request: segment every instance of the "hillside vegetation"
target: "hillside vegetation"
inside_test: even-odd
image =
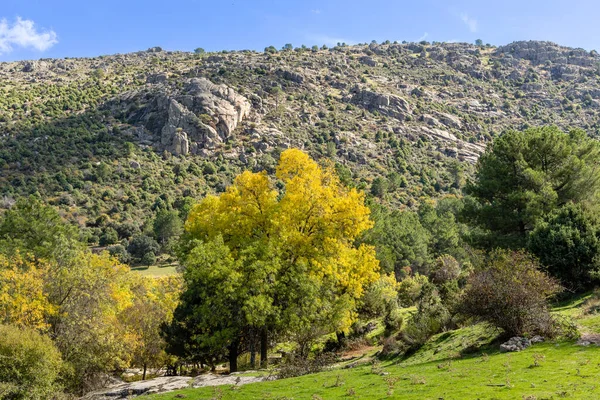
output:
[[[333,159],[344,182],[364,189],[385,204],[414,208],[422,196],[435,197],[447,193],[459,193],[485,146],[504,129],[553,124],[563,128],[578,127],[597,135],[600,58],[597,53],[562,47],[546,42],[518,42],[499,47],[479,46],[457,43],[385,43],[314,49],[300,48],[278,51],[271,47],[260,53],[248,51],[202,53],[166,52],[157,47],[144,52],[84,59],[45,60],[0,64],[0,141],[0,194],[4,208],[10,206],[18,196],[36,194],[61,209],[61,214],[83,227],[90,245],[109,245],[148,231],[157,210],[176,209],[184,220],[192,198],[222,191],[242,169],[272,171],[281,151],[289,147],[304,148],[312,157]]]
[[[97,400],[189,387],[187,391],[156,398],[476,398],[585,398],[597,393],[595,352],[600,342],[600,142],[597,137],[600,55],[543,42],[518,42],[502,47],[462,44],[388,43],[324,48],[267,47],[264,52],[180,53],[154,48],[144,52],[87,59],[72,59],[0,64],[0,76],[11,77],[0,84],[0,194],[0,399],[63,400],[83,396]],[[234,381],[234,387],[192,388]]]

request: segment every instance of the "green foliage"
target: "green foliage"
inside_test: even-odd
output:
[[[543,221],[539,223],[529,237],[529,248],[540,260],[550,274],[561,280],[562,284],[573,290],[580,290],[590,288],[600,272],[600,227],[596,216],[582,206],[570,203],[552,213]]]
[[[135,259],[139,261],[143,259],[146,254],[151,253],[155,254],[159,253],[160,249],[159,245],[154,239],[149,236],[142,234],[133,237],[127,248],[128,253]]]
[[[51,398],[61,389],[58,383],[59,375],[63,367],[60,353],[56,347],[49,338],[38,333],[33,329],[19,328],[7,325],[0,325],[0,398],[4,399],[25,400],[42,400]]]
[[[596,162],[599,156],[599,145],[582,131],[576,130],[564,133],[555,127],[529,128],[524,131],[508,131],[498,138],[480,159],[473,184],[469,186],[468,191],[479,203],[467,211],[473,222],[493,232],[492,242],[503,245],[522,246],[528,233],[534,229],[535,225],[554,210],[571,201],[578,202],[595,200],[600,184],[600,176],[596,171]]]
[[[391,212],[381,207],[374,207],[373,215],[375,222],[374,228],[365,234],[364,242],[374,245],[377,251],[377,255],[385,272],[395,272],[397,276],[401,276],[403,267],[409,267],[415,271],[424,271],[430,258],[430,254],[427,244],[430,239],[430,234],[421,224],[417,214],[409,211],[395,211]]]
[[[157,213],[153,223],[153,230],[155,237],[160,245],[165,249],[169,249],[174,241],[176,241],[183,232],[183,223],[180,218],[178,212],[173,210],[171,211],[162,210]]]
[[[55,208],[46,205],[40,200],[32,196],[21,199],[0,218],[0,252],[6,254],[14,254],[18,252],[25,254],[30,253],[40,258],[52,260],[62,261],[70,257],[75,253],[83,248],[83,244],[79,240],[79,235],[77,229],[63,220],[58,213]]]
[[[106,227],[103,231],[103,232],[99,239],[99,245],[101,246],[105,246],[112,245],[118,243],[119,239],[118,233],[117,232],[114,228],[110,227]]]

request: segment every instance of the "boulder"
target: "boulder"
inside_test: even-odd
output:
[[[225,85],[217,85],[204,78],[195,78],[184,80],[182,89],[176,89],[162,85],[163,79],[154,77],[146,88],[123,94],[120,98],[108,103],[107,107],[124,108],[128,116],[128,122],[139,131],[149,133],[152,143],[161,150],[166,150],[176,155],[197,154],[200,149],[214,149],[217,144],[227,140],[240,123],[249,115],[251,104],[246,98],[238,94],[231,88]],[[130,104],[142,104],[130,112]]]
[[[377,61],[375,61],[372,57],[366,56],[364,56],[359,59],[359,61],[360,63],[368,66],[373,67],[377,66]]]
[[[367,109],[370,111],[376,111],[380,113],[400,120],[404,120],[406,115],[411,113],[411,109],[408,101],[399,96],[391,94],[383,94],[368,90],[356,87],[352,90],[353,95],[350,99],[351,102]]]
[[[286,80],[291,81],[295,83],[302,84],[304,81],[304,77],[302,74],[292,71],[288,70],[278,69],[276,72],[276,74]]]

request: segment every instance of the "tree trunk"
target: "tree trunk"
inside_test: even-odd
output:
[[[144,363],[143,368],[143,374],[142,379],[143,381],[146,380],[147,365],[148,364]]]
[[[230,373],[235,372],[237,372],[237,362],[239,347],[239,340],[235,339],[229,347],[229,364],[230,368],[229,369]]]
[[[255,343],[253,339],[250,344],[250,365],[252,369],[255,369],[256,367],[256,358]]]
[[[261,332],[260,341],[260,354],[261,368],[267,368],[268,364],[268,357],[267,353],[268,341],[267,329],[263,329]]]

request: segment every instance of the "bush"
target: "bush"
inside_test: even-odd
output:
[[[119,244],[120,245],[115,245],[108,248],[108,251],[111,256],[115,257],[122,263],[127,264],[129,263],[131,258],[129,254],[124,246]]]
[[[445,283],[449,281],[456,280],[460,276],[461,270],[460,265],[455,258],[449,255],[442,255],[436,259],[434,266],[432,268],[431,273],[432,281],[437,284],[441,284]]]
[[[0,397],[4,399],[27,399],[38,400],[52,398],[59,390],[57,379],[62,367],[61,355],[50,339],[31,329],[21,329],[7,325],[0,325],[0,382],[2,382]]]
[[[118,241],[118,235],[117,231],[113,228],[109,227],[107,227],[102,234],[99,239],[99,245],[102,246],[106,246],[116,244]]]
[[[422,287],[417,304],[417,311],[407,325],[403,333],[403,339],[409,345],[417,348],[426,343],[429,338],[447,328],[450,321],[450,313],[444,305],[440,297],[436,286],[430,283],[426,283]]]
[[[548,299],[561,291],[560,285],[552,278],[540,270],[538,261],[526,252],[496,251],[491,256],[487,269],[475,272],[470,278],[459,308],[461,312],[467,316],[487,321],[503,329],[507,335],[539,334],[549,336],[555,335],[553,320],[548,309]]]

